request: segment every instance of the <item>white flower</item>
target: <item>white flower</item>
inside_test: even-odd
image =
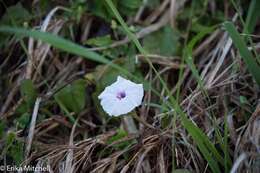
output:
[[[104,110],[111,116],[117,116],[131,112],[133,109],[141,104],[144,93],[143,86],[142,84],[137,84],[118,75],[117,80],[117,81],[109,86],[107,86],[103,92],[97,97],[101,100],[101,104]]]

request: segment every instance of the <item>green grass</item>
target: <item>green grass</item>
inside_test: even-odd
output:
[[[244,41],[241,37],[240,35],[233,24],[234,23],[229,22],[225,22],[224,24],[224,28],[226,29],[232,40],[234,44],[238,50],[248,69],[250,73],[251,73],[255,80],[259,87],[260,85],[260,66],[257,64],[256,59],[257,58],[254,58],[252,54],[248,49],[245,42]]]
[[[251,1],[248,11],[246,20],[244,26],[243,33],[247,33],[249,34],[253,32],[256,25],[257,21],[260,16],[260,1],[258,0],[251,0]]]

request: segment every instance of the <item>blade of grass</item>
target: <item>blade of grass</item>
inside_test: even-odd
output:
[[[234,23],[229,22],[225,22],[224,25],[224,27],[228,33],[232,40],[236,48],[237,48],[249,71],[252,75],[259,86],[260,86],[260,67],[257,63],[255,58],[254,58],[252,54],[248,49],[244,41],[241,37],[240,35],[233,24]]]
[[[252,33],[254,28],[252,26],[248,26],[254,24],[253,21],[254,23],[255,17],[257,20],[257,16],[250,16],[253,15],[260,15],[253,11],[258,10],[254,8],[251,6],[258,5],[259,5],[259,1],[258,0],[258,4],[254,2],[252,2],[250,3],[249,12],[247,16],[248,24],[247,26],[246,23],[243,18],[242,13],[241,15],[240,9],[237,4],[238,3],[233,0],[231,0],[231,2],[237,13],[239,17],[241,24],[242,22],[243,30],[245,37],[242,38],[245,39],[246,43],[249,42],[251,47],[252,47],[253,52],[259,64],[260,62],[260,56],[258,56],[258,54],[254,46],[252,39],[251,39],[249,30],[252,29]],[[253,13],[255,14],[250,14]]]
[[[4,32],[8,33],[15,34],[23,36],[30,37],[37,39],[39,39],[50,44],[55,47],[68,52],[75,54],[94,61],[107,64],[111,64],[110,61],[96,53],[89,50],[81,46],[69,41],[55,35],[45,32],[43,32],[35,30],[28,30],[19,28],[15,28],[7,26],[1,26],[0,28],[0,32]],[[115,66],[120,70],[125,71],[124,69],[120,69],[122,68],[120,67]]]
[[[256,25],[257,21],[258,17],[259,19],[260,13],[260,1],[258,0],[252,0],[250,4],[247,16],[245,23],[244,30],[243,28],[243,33],[247,33],[248,34],[252,33]]]
[[[187,63],[191,70],[198,83],[200,88],[205,95],[207,96],[207,93],[204,87],[204,84],[195,65],[193,61],[192,54],[193,47],[194,47],[196,43],[200,40],[206,35],[210,33],[215,30],[216,26],[211,26],[213,27],[206,28],[206,29],[202,31],[194,37],[193,38],[189,43],[185,49],[184,51],[184,55],[186,63]]]
[[[212,157],[212,153],[211,153],[209,148],[207,146],[207,142],[206,142],[202,140],[204,135],[201,132],[199,128],[194,127],[194,124],[185,117],[186,118],[182,118],[183,123],[185,124],[186,128],[191,136],[194,138],[192,139],[198,139],[194,141],[196,142],[198,147],[203,155],[207,161],[213,173],[219,173],[221,172],[217,161]],[[207,136],[206,137],[207,139]]]
[[[260,1],[258,0],[252,0],[250,4],[247,16],[245,23],[243,23],[244,28],[243,29],[243,33],[248,34],[248,37],[246,37],[246,41],[247,39],[252,47],[253,46],[253,51],[257,59],[258,63],[260,63],[260,57],[257,52],[253,45],[253,40],[251,39],[250,35],[254,30],[257,22],[260,16]]]

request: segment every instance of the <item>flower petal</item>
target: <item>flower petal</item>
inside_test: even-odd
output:
[[[116,82],[105,88],[105,90],[97,97],[102,100],[101,101],[101,105],[106,112],[111,116],[117,116],[131,112],[133,109],[141,104],[144,93],[142,84],[137,84],[120,76],[118,76]],[[118,98],[118,93],[120,92],[124,92],[126,93],[124,98]]]

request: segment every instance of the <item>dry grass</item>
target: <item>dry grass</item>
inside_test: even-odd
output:
[[[52,115],[36,123],[37,112],[34,112],[32,121],[29,130],[16,129],[17,138],[24,142],[28,138],[26,159],[22,161],[24,165],[34,164],[51,166],[51,172],[64,172],[68,173],[77,172],[130,172],[143,173],[158,172],[162,173],[171,171],[173,161],[176,168],[188,169],[192,172],[211,172],[206,161],[189,134],[182,126],[180,120],[168,118],[165,128],[165,117],[171,116],[173,111],[161,113],[161,109],[153,106],[149,103],[155,103],[160,99],[148,90],[144,97],[144,104],[136,110],[140,119],[134,120],[125,118],[108,120],[98,114],[93,103],[79,114],[76,122],[72,124],[56,106],[51,106],[51,98],[55,92],[72,81],[80,78],[95,71],[96,64],[71,55],[61,53],[50,45],[31,39],[23,41],[29,53],[21,56],[22,49],[20,44],[12,38],[1,51],[0,70],[1,74],[0,79],[0,117],[7,122],[14,120],[16,110],[23,101],[19,88],[23,79],[31,79],[37,87],[42,99],[40,108],[46,105]],[[228,141],[228,151],[232,161],[232,167],[231,172],[260,172],[260,117],[259,88],[246,69],[238,52],[234,47],[231,40],[225,31],[218,27],[214,32],[207,36],[198,44],[193,52],[195,63],[204,83],[208,98],[203,94],[187,65],[181,63],[181,57],[172,58],[151,54],[149,57],[161,76],[167,83],[173,96],[180,90],[179,103],[190,119],[202,129],[216,147],[220,147],[216,135],[216,127],[224,135],[224,119],[226,114],[229,132]],[[143,6],[139,9],[138,14],[134,19],[136,23],[145,21],[148,26],[137,32],[137,38],[143,38],[169,23],[176,28],[176,14],[190,3],[165,0],[157,9],[153,11],[144,19],[140,17],[144,11]],[[61,7],[56,7],[41,21],[36,21],[35,27],[45,31],[60,35],[63,27],[68,27],[68,22],[56,15],[59,10],[65,10]],[[141,63],[143,75],[148,82],[152,83],[162,96],[166,95],[160,82],[154,73],[148,66],[141,55],[136,55],[137,60]],[[91,35],[90,31],[97,18],[87,15],[82,18],[82,30],[77,40],[85,40]],[[124,45],[130,42],[129,38],[124,38],[108,46],[91,48],[99,51]],[[121,127],[129,133],[119,140],[111,142],[111,138],[117,134],[116,129]],[[89,90],[89,97],[94,88],[94,84],[90,81],[85,90]],[[183,77],[177,85],[178,77],[178,72],[180,68],[184,69]],[[247,97],[248,104],[241,105],[241,96]],[[255,37],[254,44],[260,44],[259,39]],[[14,128],[8,126],[7,131]],[[101,76],[107,75],[104,71]],[[244,115],[250,116],[248,120]],[[39,104],[36,100],[35,107]],[[256,30],[255,35],[260,34]]]

